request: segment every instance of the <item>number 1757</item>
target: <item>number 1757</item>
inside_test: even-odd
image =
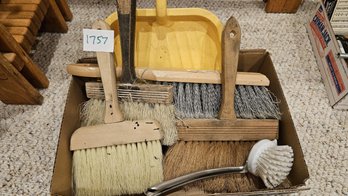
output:
[[[101,44],[105,45],[108,39],[108,37],[101,36],[91,35],[86,35],[87,38],[86,41],[88,45],[90,43],[94,45],[97,44],[95,45]]]

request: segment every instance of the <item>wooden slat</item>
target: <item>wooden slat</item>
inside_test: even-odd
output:
[[[238,119],[234,122],[229,120],[207,119],[186,119],[184,120],[177,121],[177,125],[178,135],[179,140],[188,141],[251,141],[263,139],[278,139],[279,122],[278,120],[268,119]]]
[[[9,33],[13,35],[22,35],[27,38],[29,42],[33,45],[35,42],[36,38],[31,32],[28,28],[24,27],[6,27]]]
[[[0,11],[10,11],[14,12],[25,11],[29,11],[33,12],[38,16],[40,20],[43,20],[44,16],[43,12],[42,11],[39,6],[40,5],[34,4],[5,4],[1,3],[0,6]]]
[[[66,0],[56,0],[56,2],[63,16],[66,21],[71,21],[73,19],[73,15],[70,9]]]
[[[24,65],[24,62],[14,53],[4,53],[3,55],[15,68],[19,71],[21,71]]]
[[[60,11],[55,1],[56,0],[49,0],[49,6],[48,11],[46,15],[42,26],[42,30],[48,32],[65,33],[68,31],[68,27],[63,16]]]
[[[28,53],[30,52],[32,45],[23,35],[12,35],[19,45]]]
[[[29,83],[13,65],[9,63],[5,57],[0,53],[0,100],[7,104],[42,104],[43,98],[39,92]]]
[[[16,12],[4,11],[0,11],[0,19],[29,19],[36,24],[36,26],[40,27],[42,22],[34,12],[22,11],[24,12]]]
[[[25,27],[29,28],[32,34],[35,35],[36,35],[39,29],[39,26],[38,26],[29,19],[0,19],[0,24],[2,24],[7,27]]]
[[[267,0],[265,10],[268,13],[296,13],[299,7],[302,2],[302,0]]]
[[[0,25],[0,43],[10,49],[12,53],[13,52],[16,53],[25,64],[23,68],[22,73],[31,83],[34,86],[38,88],[47,88],[49,84],[49,82],[47,78],[43,72],[39,68],[31,59],[28,54],[24,51],[12,36],[1,23]]]

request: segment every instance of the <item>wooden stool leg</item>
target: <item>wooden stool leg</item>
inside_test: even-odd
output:
[[[68,31],[68,27],[64,18],[55,1],[56,0],[49,0],[49,7],[43,22],[42,26],[42,30],[46,32],[66,33]]]
[[[1,23],[0,26],[0,44],[2,44],[6,45],[6,47],[11,49],[11,52],[16,53],[19,57],[24,63],[24,67],[25,73],[23,73],[25,77],[30,78],[30,81],[32,85],[38,88],[47,88],[49,84],[49,82],[47,78],[40,68],[35,64],[29,56],[21,47],[16,41],[13,37]]]
[[[73,15],[70,9],[66,0],[56,0],[56,2],[63,16],[66,21],[71,21],[73,19]]]
[[[39,92],[28,82],[14,66],[13,67],[1,53],[0,56],[0,100],[5,103],[8,104],[42,104],[43,98]]]
[[[302,2],[302,0],[266,0],[266,4],[265,11],[268,13],[296,13],[299,7]]]

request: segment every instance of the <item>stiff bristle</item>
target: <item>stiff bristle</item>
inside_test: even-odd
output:
[[[164,158],[164,178],[167,180],[197,171],[208,169],[231,166],[239,166],[244,165],[250,150],[254,144],[253,142],[188,142],[180,141],[171,147],[170,147]],[[251,191],[262,188],[264,187],[261,180],[251,174],[230,174],[199,181],[185,186],[185,189],[198,188],[210,193],[231,192]]]
[[[267,188],[274,188],[280,184],[286,179],[289,174],[292,167],[294,158],[293,157],[293,149],[289,146],[275,146],[267,149],[261,154],[258,160],[256,168],[256,173],[263,181]]]
[[[152,104],[136,102],[121,102],[120,105],[122,112],[124,115],[125,120],[154,120],[158,121],[164,134],[164,138],[162,142],[163,145],[171,145],[175,143],[177,139],[177,132],[175,124],[175,117],[174,110],[175,110],[173,105],[157,104]],[[90,99],[84,103],[81,112],[81,126],[90,126],[104,123],[105,105],[104,100],[96,99]]]
[[[220,109],[221,99],[221,85],[215,84],[204,84],[182,83],[173,83],[174,101],[177,117],[182,119],[187,118],[216,118]],[[281,115],[278,102],[267,88],[262,86],[251,86],[237,85],[235,91],[235,112],[237,117],[243,119],[280,119]]]
[[[135,144],[120,145],[114,146],[74,151],[73,156],[73,182],[75,195],[81,195],[85,196],[92,195],[111,195],[134,194],[138,194],[142,193],[150,186],[163,181],[162,154],[161,145],[159,141],[152,141],[150,142],[143,142]]]

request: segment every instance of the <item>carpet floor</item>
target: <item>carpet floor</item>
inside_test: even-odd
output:
[[[310,174],[310,178],[305,185],[310,189],[299,194],[304,195],[348,195],[348,111],[342,111],[334,110],[330,107],[326,93],[304,25],[313,14],[318,2],[313,0],[306,0],[296,14],[265,14],[264,9],[264,3],[260,0],[177,0],[168,2],[168,7],[203,7],[215,13],[224,23],[230,15],[234,15],[238,20],[242,29],[242,48],[249,49],[264,48],[270,52],[290,109],[303,150]],[[115,5],[107,0],[92,0],[86,1],[70,0],[69,4],[74,15],[73,21],[69,22],[69,30],[67,34],[42,33],[38,38],[38,43],[32,57],[43,69],[50,81],[49,88],[40,91],[45,99],[41,106],[30,106],[6,105],[0,102],[0,195],[48,195],[55,157],[56,147],[68,88],[71,78],[66,71],[66,65],[75,62],[78,58],[95,55],[82,51],[82,28],[89,28],[97,18],[104,18],[114,11]],[[138,7],[152,7],[154,1],[141,0]]]

